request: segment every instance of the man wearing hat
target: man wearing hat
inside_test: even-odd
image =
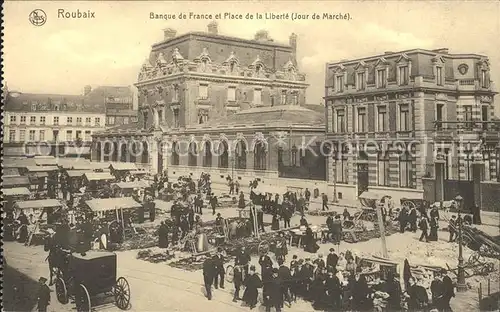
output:
[[[44,277],[40,277],[39,280],[39,285],[37,301],[37,308],[39,312],[46,312],[47,308],[50,303],[50,288],[46,285],[47,279]]]
[[[221,247],[219,247],[218,246],[216,255],[214,255],[215,274],[214,279],[214,283],[215,289],[218,289],[219,285],[219,277],[220,279],[220,288],[224,289],[224,277],[225,273],[224,264],[224,256],[222,253],[223,251]]]
[[[283,305],[283,292],[282,294],[283,281],[279,277],[279,269],[273,268],[272,272],[272,276],[270,280],[264,284],[263,296],[265,301],[266,307],[266,312],[271,312],[271,307],[275,308],[276,312],[280,312]]]
[[[235,259],[235,265],[241,266],[243,270],[244,274],[244,280],[248,275],[248,267],[251,260],[251,259],[250,255],[246,252],[246,250],[244,246],[242,246],[240,251],[237,255]]]
[[[262,287],[262,282],[260,278],[256,272],[255,266],[252,265],[250,268],[250,271],[244,283],[246,288],[245,289],[243,297],[243,301],[252,309],[255,308],[258,301],[258,289]]]
[[[335,269],[336,269],[338,262],[339,258],[337,254],[335,252],[334,248],[330,248],[330,252],[327,257],[326,265],[327,267],[331,267]]]
[[[334,274],[334,270],[333,268],[329,268],[325,283],[329,306],[335,311],[336,311],[340,310],[341,304],[341,286],[340,281],[336,275]]]
[[[278,263],[279,267],[278,272],[278,276],[280,281],[281,287],[282,298],[284,298],[289,304],[290,306],[291,302],[291,298],[289,293],[290,285],[292,278],[290,269],[285,265],[283,260],[279,258]],[[283,305],[283,303],[281,300],[280,304]]]
[[[203,270],[204,284],[206,292],[207,299],[210,300],[212,299],[212,289],[211,291],[213,281],[216,274],[216,270],[214,262],[212,256],[211,258],[209,253],[203,264]]]
[[[313,266],[310,258],[306,258],[305,261],[306,262],[302,267],[301,272],[303,296],[308,298],[310,288],[313,278],[314,267]]]

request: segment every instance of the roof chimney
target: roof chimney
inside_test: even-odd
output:
[[[270,40],[268,31],[266,30],[259,30],[255,35],[254,40],[259,41],[268,41]]]
[[[216,21],[213,21],[209,23],[207,29],[208,27],[208,33],[214,34],[217,35],[218,33],[218,25]]]
[[[163,30],[164,32],[164,39],[166,40],[174,38],[176,35],[177,31],[171,28],[167,28]]]
[[[449,53],[449,49],[447,48],[438,48],[440,49],[431,50],[434,52],[441,54],[447,54]]]
[[[394,52],[392,51],[387,51],[383,53],[385,54],[383,55],[387,55],[394,54]]]
[[[90,85],[86,85],[84,88],[84,96],[87,96],[92,91],[92,87]]]
[[[289,43],[292,48],[293,52],[296,52],[297,46],[297,35],[294,33],[292,33],[289,38]]]

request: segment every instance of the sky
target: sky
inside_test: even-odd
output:
[[[311,14],[308,20],[234,20],[224,19],[218,20],[220,34],[252,39],[257,30],[266,29],[275,41],[286,43],[292,31],[298,35],[298,60],[299,70],[305,73],[310,86],[307,91],[308,104],[319,104],[324,96],[324,71],[326,62],[381,54],[387,51],[396,51],[417,48],[432,49],[449,47],[451,53],[475,53],[488,55],[490,59],[492,80],[500,86],[500,1],[472,1],[464,2],[458,1],[418,1],[410,2],[388,1],[356,1],[252,1],[196,2],[192,1],[162,2],[107,2],[101,1],[75,2],[52,2],[18,1],[4,3],[4,74],[9,90],[39,93],[82,94],[84,85],[131,85],[136,82],[139,69],[149,53],[151,45],[162,40],[164,27],[174,28],[180,34],[190,31],[205,31],[210,20],[150,20],[150,13],[178,15],[182,13],[214,14],[228,12],[241,14],[270,13],[290,13]],[[66,11],[95,12],[95,19],[59,19],[57,15],[59,8]],[[319,20],[310,18],[312,13],[349,13],[351,20]],[[27,17],[35,9],[41,9],[47,13],[47,22],[42,26],[33,26]]]

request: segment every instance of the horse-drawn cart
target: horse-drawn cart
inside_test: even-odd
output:
[[[362,211],[355,214],[355,219],[356,221],[360,220],[372,222],[375,222],[377,219],[376,209],[381,205],[389,204],[390,206],[391,196],[381,194],[373,192],[367,191],[358,196],[362,207]]]
[[[116,253],[105,252],[90,251],[82,254],[70,253],[63,255],[67,258],[62,261],[63,267],[58,269],[58,275],[55,286],[58,301],[64,304],[69,303],[69,298],[73,298],[78,312],[90,312],[92,308],[92,300],[99,295],[104,294],[114,297],[114,301],[117,307],[123,310],[129,307],[131,296],[128,281],[123,277],[117,277]]]

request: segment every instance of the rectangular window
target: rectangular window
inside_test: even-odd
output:
[[[10,118],[10,123],[16,123],[17,119],[15,115],[11,115]]]
[[[199,98],[202,99],[208,99],[208,86],[209,85],[201,84],[199,86]]]
[[[20,130],[20,137],[19,141],[22,142],[26,141],[25,140],[25,133],[26,131],[24,130]]]
[[[399,85],[408,85],[409,81],[409,67],[407,66],[401,66],[398,68],[399,72]]]
[[[81,140],[82,138],[82,132],[81,130],[77,130],[76,133],[76,140]]]
[[[407,152],[400,156],[399,161],[399,173],[400,187],[407,188],[415,188],[415,186],[413,182],[413,160],[411,155]]]
[[[20,116],[20,124],[26,124],[26,116]]]
[[[438,67],[440,66],[436,67],[436,81],[437,85],[442,86],[443,84],[443,80],[442,67]]]
[[[282,90],[281,95],[281,103],[282,105],[286,105],[287,99],[287,92],[286,90]]]
[[[293,92],[292,95],[292,105],[298,105],[298,94],[297,92]]]
[[[229,87],[227,91],[227,100],[230,101],[236,101],[236,88],[234,87]]]
[[[345,132],[346,128],[345,121],[345,111],[344,109],[340,109],[336,111],[336,132],[343,133],[341,132]]]
[[[365,88],[365,72],[360,72],[362,73],[357,73],[356,80],[356,86],[357,90],[364,90]]]
[[[175,109],[173,110],[174,128],[178,128],[179,126],[179,110],[177,109]]]
[[[444,104],[437,104],[436,107],[436,121],[438,121],[436,128],[439,130],[441,130],[443,127],[442,123],[438,123],[444,121]]]
[[[45,139],[45,132],[44,130],[40,130],[39,133],[39,141],[44,141]]]
[[[67,125],[72,125],[73,121],[72,117],[67,117]]]
[[[124,117],[123,120],[123,124],[129,124],[130,120],[129,121],[129,117]]]
[[[464,151],[464,168],[465,180],[469,181],[473,180],[473,159],[474,161],[473,151]]]
[[[81,126],[82,124],[82,118],[81,117],[77,117],[76,120],[76,124],[77,126]]]
[[[382,132],[388,131],[387,112],[387,107],[385,106],[380,106],[376,109],[378,110],[377,114],[377,131]]]
[[[384,88],[386,87],[387,77],[387,73],[386,69],[380,69],[382,70],[377,70],[376,82],[377,88]]]
[[[464,112],[465,129],[472,129],[473,127],[473,117],[472,106],[470,105],[466,105],[464,107],[463,105]]]
[[[41,125],[45,125],[46,121],[46,117],[44,116],[40,116],[40,123]]]
[[[29,141],[35,141],[35,130],[29,130]]]
[[[399,127],[399,131],[410,131],[411,127],[410,122],[410,114],[409,105],[407,104],[402,104],[399,106],[400,110]]]
[[[9,130],[9,141],[11,142],[15,142],[16,140],[16,130]]]
[[[87,130],[86,132],[85,130],[84,140],[87,141],[91,141],[91,131]]]
[[[344,88],[344,76],[342,75],[340,75],[336,77],[335,85],[337,93],[338,92],[343,92]]]
[[[35,125],[36,123],[36,116],[30,116],[30,123],[31,125]]]
[[[95,119],[95,126],[100,126],[100,119],[101,118],[97,117]]]
[[[357,125],[357,132],[366,132],[366,120],[367,122],[366,115],[366,108],[364,107],[361,107],[357,108],[357,122],[356,127]]]
[[[86,126],[90,126],[91,124],[91,117],[86,117],[85,121],[86,125]]]
[[[348,182],[348,152],[347,147],[343,146],[341,151],[338,151],[335,160],[336,158],[336,182],[339,183],[347,184]]]
[[[53,119],[53,125],[57,126],[58,124],[59,126],[59,117],[58,116],[54,116]]]
[[[73,137],[72,130],[67,130],[66,133],[66,141],[72,141],[73,139]]]
[[[31,104],[31,107],[32,111],[36,111],[37,109],[37,105],[38,104],[35,103]]]
[[[482,88],[487,88],[488,86],[488,81],[489,83],[488,78],[487,71],[485,70],[481,70],[481,84]]]
[[[253,103],[257,105],[263,104],[262,103],[262,90],[260,89],[254,89]]]
[[[379,152],[377,156],[378,176],[378,185],[381,186],[389,186],[389,171],[389,153],[387,152]]]

